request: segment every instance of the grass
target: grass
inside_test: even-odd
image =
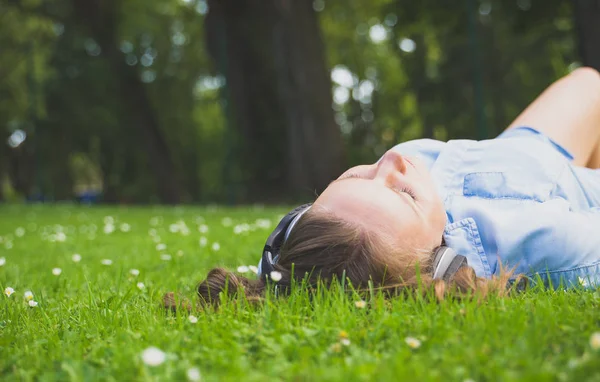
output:
[[[600,351],[589,345],[592,334],[600,330],[600,292],[591,291],[533,290],[508,298],[493,298],[482,304],[471,301],[431,302],[421,298],[399,298],[388,301],[377,295],[370,296],[364,309],[354,306],[359,297],[334,290],[322,293],[311,301],[302,290],[282,299],[270,298],[261,306],[249,307],[243,303],[227,304],[218,312],[193,311],[198,323],[191,323],[186,314],[169,317],[159,306],[163,293],[175,290],[194,300],[196,283],[214,266],[235,267],[256,264],[269,229],[259,228],[234,234],[235,225],[269,218],[273,226],[284,209],[239,208],[89,208],[70,206],[0,206],[0,256],[7,260],[0,268],[0,288],[13,287],[13,296],[0,295],[0,380],[85,381],[186,380],[189,368],[198,368],[204,381],[219,380],[424,380],[441,381],[528,380],[543,381],[566,380],[600,380]],[[155,367],[144,364],[141,352],[153,346],[167,353],[165,362]],[[24,291],[32,291],[39,306],[31,308],[24,298]],[[115,231],[106,235],[104,229],[112,220]],[[406,338],[420,340],[420,346],[412,348]],[[189,235],[182,234],[180,220],[189,228]],[[203,223],[209,230],[204,234],[197,230]],[[81,254],[81,262],[71,260],[74,253]],[[102,265],[102,259],[112,259],[112,265]],[[61,275],[53,275],[52,268],[61,268]],[[130,269],[139,269],[139,276],[130,275]],[[157,244],[165,244],[167,249],[157,250]],[[206,247],[198,244],[206,236]]]

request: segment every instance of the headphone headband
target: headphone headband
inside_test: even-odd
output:
[[[293,228],[304,213],[313,205],[310,203],[299,206],[285,215],[268,238],[263,249],[263,254],[258,266],[258,275],[267,276],[274,270],[273,266],[277,263],[281,246],[284,244]]]

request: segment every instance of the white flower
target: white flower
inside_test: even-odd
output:
[[[272,223],[270,219],[257,219],[255,222],[256,226],[260,227],[258,228],[266,229],[270,228]]]
[[[578,277],[579,284],[584,288],[589,286],[589,280],[586,278]]]
[[[171,255],[167,254],[161,254],[160,256],[161,260],[166,261],[170,261],[172,259]]]
[[[208,241],[206,237],[202,236],[199,240],[199,244],[201,247],[205,247],[207,245]]]
[[[9,297],[16,291],[11,287],[6,287],[4,291],[5,295]]]
[[[140,273],[141,272],[137,269],[131,269],[129,272],[130,274],[134,276],[138,276]]]
[[[188,369],[186,374],[189,381],[195,382],[201,380],[201,374],[199,369],[195,367]]]
[[[160,243],[161,241],[161,240],[160,236],[153,236],[152,239],[155,243]]]
[[[103,220],[106,225],[110,224],[110,225],[114,224],[114,218],[111,216],[105,216]]]
[[[103,229],[103,232],[106,234],[110,234],[114,232],[115,230],[115,226],[112,224],[106,224]]]
[[[6,261],[5,257],[0,257],[0,266],[4,266],[6,262]]]
[[[18,227],[15,231],[15,235],[18,237],[20,237],[24,236],[25,232],[25,229],[22,227]]]
[[[30,300],[28,303],[30,307],[36,307],[38,306],[38,302],[34,301],[35,300]]]
[[[62,269],[60,268],[53,268],[52,270],[52,274],[56,276],[58,276],[62,273]]]
[[[281,280],[282,278],[282,274],[280,272],[276,271],[272,271],[270,274],[270,279],[275,282],[277,282]]]
[[[600,348],[600,332],[594,332],[591,336],[589,342],[590,345],[593,350],[599,350]]]
[[[122,223],[120,226],[120,230],[123,232],[129,232],[131,230],[131,226],[127,223]]]
[[[30,291],[26,291],[24,294],[24,298],[28,301],[33,300],[34,297],[32,292]]]
[[[175,233],[179,231],[180,230],[180,226],[177,224],[172,224],[169,226],[169,230],[171,233]]]
[[[198,322],[198,318],[196,316],[192,315],[191,314],[188,318],[189,322],[193,324],[197,323]]]
[[[158,251],[162,251],[166,249],[167,248],[166,244],[162,243],[160,243],[156,245],[156,250]]]
[[[256,266],[252,265],[251,265],[247,268],[249,268],[249,270],[256,274],[258,273],[258,268]]]
[[[351,343],[351,341],[347,338],[342,338],[341,340],[340,338],[340,343],[345,346],[349,346]]]
[[[212,245],[212,250],[215,251],[219,251],[220,249],[220,244],[218,242],[214,242]]]
[[[112,265],[113,261],[110,259],[103,259],[102,261],[101,259],[101,264],[108,266]]]
[[[63,232],[58,232],[56,235],[56,241],[61,242],[62,242],[66,241],[67,237],[65,233]]]
[[[141,290],[143,290],[145,288],[145,284],[142,282],[138,282],[137,284],[137,288]]]
[[[421,345],[421,341],[413,337],[406,337],[405,340],[406,343],[410,348],[415,349],[419,348]]]
[[[163,364],[166,359],[166,353],[155,347],[149,347],[142,352],[142,359],[145,364],[149,366],[157,366]]]
[[[5,244],[5,247],[7,250],[12,249],[13,245],[11,241],[7,241]]]
[[[229,217],[225,217],[221,220],[221,224],[226,227],[231,226],[233,222],[233,220]]]
[[[209,227],[205,224],[201,224],[198,228],[199,232],[202,233],[207,233],[209,231]]]
[[[75,262],[80,262],[82,258],[80,254],[73,254],[72,257],[72,261]]]
[[[361,309],[365,308],[366,304],[367,303],[363,300],[360,300],[355,302],[355,306],[360,309]]]
[[[238,266],[237,271],[239,273],[245,273],[249,271],[249,267],[244,265],[240,266]]]

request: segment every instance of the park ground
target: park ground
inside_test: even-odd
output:
[[[448,300],[441,302],[416,296],[386,300],[378,294],[359,295],[336,290],[320,293],[310,299],[302,289],[285,298],[269,297],[259,305],[249,306],[243,301],[227,303],[217,312],[194,308],[191,313],[166,314],[160,305],[163,294],[173,290],[195,302],[195,286],[213,266],[224,266],[255,278],[251,268],[257,263],[264,241],[286,208],[251,206],[243,208],[203,207],[128,207],[34,206],[0,206],[0,377],[4,381],[81,381],[112,380],[116,381],[217,380],[257,381],[272,380],[393,380],[472,381],[503,380],[561,381],[600,380],[600,292],[581,288],[549,290],[536,288],[504,298],[492,297],[483,302],[474,300]]]

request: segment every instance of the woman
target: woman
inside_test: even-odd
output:
[[[376,287],[413,287],[419,282],[434,286],[439,298],[449,289],[470,290],[504,290],[512,275],[538,276],[551,286],[593,285],[600,281],[600,172],[593,171],[600,166],[600,74],[591,68],[580,68],[553,84],[541,95],[497,139],[481,141],[461,140],[443,142],[426,139],[402,143],[385,153],[378,163],[353,167],[330,184],[311,206],[302,206],[285,217],[267,242],[260,264],[260,280],[250,280],[219,268],[212,270],[197,289],[203,303],[219,304],[219,292],[226,290],[233,294],[242,286],[249,298],[260,297],[269,278],[285,289],[294,279],[309,278],[310,282],[345,276],[354,286],[365,287],[370,280]]]

